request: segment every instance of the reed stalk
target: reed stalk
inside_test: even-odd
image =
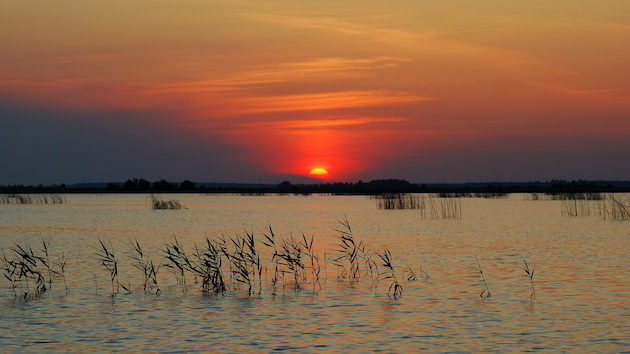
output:
[[[477,256],[475,256],[476,263],[473,267],[473,268],[477,274],[478,278],[478,283],[474,285],[480,285],[482,286],[482,290],[479,296],[483,298],[490,298],[492,295],[482,268]]]
[[[378,255],[382,262],[382,266],[384,270],[380,275],[382,279],[391,281],[388,290],[388,296],[397,299],[401,297],[403,293],[403,287],[399,282],[396,273],[395,269],[392,263],[392,259],[391,252],[386,248],[383,253]]]
[[[536,297],[536,294],[534,284],[534,280],[533,282],[535,271],[535,264],[530,270],[530,268],[525,257],[523,260],[524,261],[524,265],[523,267],[524,271],[529,279],[531,287],[530,297],[533,301]]]
[[[119,288],[121,287],[129,293],[130,289],[119,283],[118,274],[118,264],[119,260],[112,247],[111,242],[109,242],[109,247],[101,240],[99,239],[100,248],[97,248],[96,255],[97,259],[100,261],[102,266],[108,271],[110,278],[112,290],[112,296],[119,293]]]

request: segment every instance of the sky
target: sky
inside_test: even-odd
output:
[[[332,182],[395,178],[418,182],[524,181],[558,179],[630,179],[630,0],[575,1],[428,0],[356,1],[141,0],[75,1],[0,0],[0,184],[37,184],[118,181],[132,178],[229,182],[279,182],[289,176],[308,176],[313,168],[325,168],[330,174],[318,177]]]

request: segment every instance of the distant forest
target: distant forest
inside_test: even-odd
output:
[[[573,181],[555,180],[543,182],[499,182],[448,184],[417,184],[398,179],[373,180],[369,182],[328,183],[312,184],[293,184],[287,181],[277,184],[208,183],[200,183],[187,180],[180,182],[170,182],[162,179],[152,182],[142,178],[134,178],[123,182],[97,183],[85,183],[69,185],[45,185],[34,186],[16,185],[0,186],[0,193],[158,193],[234,193],[249,194],[272,193],[307,194],[318,193],[341,194],[414,193],[563,193],[586,192],[630,192],[630,181],[587,181],[583,180]]]

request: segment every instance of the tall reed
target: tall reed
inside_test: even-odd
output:
[[[184,293],[188,290],[186,280],[186,271],[192,271],[193,265],[191,260],[180,243],[176,236],[174,236],[174,242],[171,243],[167,242],[163,251],[163,255],[167,261],[164,265],[167,268],[175,275],[177,283],[181,285]]]
[[[99,239],[100,247],[96,249],[96,258],[100,261],[102,266],[108,271],[110,278],[112,290],[112,296],[119,293],[119,288],[122,287],[128,294],[130,291],[130,289],[120,284],[118,277],[118,265],[119,261],[110,242],[109,243],[109,247],[107,247],[103,241]]]
[[[478,285],[482,286],[482,290],[479,296],[481,297],[490,298],[492,295],[484,274],[483,270],[477,256],[475,256],[476,264],[473,265],[473,270],[477,273],[478,281],[479,282],[474,285]]]
[[[603,193],[589,192],[573,192],[571,193],[544,193],[548,198],[552,200],[588,200],[592,201],[599,200],[603,200],[607,197]]]
[[[153,262],[145,253],[137,240],[130,242],[132,249],[132,253],[129,257],[134,261],[133,266],[142,272],[143,278],[143,282],[142,286],[145,293],[153,292],[158,296],[161,292],[161,291],[158,285],[157,275],[160,267],[155,265]]]
[[[219,294],[224,295],[228,290],[222,270],[222,258],[224,254],[223,246],[220,242],[212,241],[207,237],[205,239],[205,247],[199,248],[195,246],[196,251],[195,256],[198,262],[196,267],[193,267],[193,271],[201,277],[201,287],[202,293],[215,295]]]
[[[422,210],[426,208],[424,197],[405,193],[386,193],[369,196],[372,199],[377,199],[377,207],[380,209],[390,210],[413,209],[418,209]]]
[[[387,295],[396,299],[402,296],[403,292],[403,288],[399,281],[394,267],[392,263],[392,259],[391,252],[387,249],[385,249],[382,254],[378,254],[378,256],[382,262],[383,271],[380,275],[382,279],[391,281],[390,282]]]
[[[530,298],[533,300],[536,298],[536,294],[534,286],[534,280],[533,282],[535,271],[535,264],[530,270],[530,268],[527,262],[526,258],[523,259],[524,263],[523,268],[530,282],[531,288]]]
[[[28,244],[21,245],[17,244],[9,250],[9,255],[4,249],[2,252],[1,268],[3,275],[10,283],[14,296],[27,300],[36,298],[51,289],[56,278],[62,278],[67,293],[68,287],[66,282],[65,273],[67,258],[63,252],[58,255],[55,262],[55,256],[51,251],[51,240],[41,237],[41,249],[37,250],[32,247]]]
[[[567,216],[575,217],[582,216],[591,216],[591,204],[589,200],[585,199],[561,199],[562,216]]]
[[[361,270],[359,258],[360,254],[365,252],[365,246],[363,245],[363,241],[356,241],[355,239],[348,219],[345,216],[343,220],[338,220],[339,226],[336,230],[337,231],[340,243],[338,245],[339,247],[336,251],[336,256],[333,260],[333,263],[339,267],[341,271],[339,278],[348,279],[351,283],[357,281],[361,275]]]
[[[607,200],[604,202],[599,204],[598,214],[605,220],[620,221],[625,221],[630,220],[630,201],[621,199],[617,197],[612,193],[607,196]]]
[[[461,219],[462,215],[461,199],[458,197],[449,196],[451,197],[441,197],[436,200],[434,199],[430,199],[428,204],[429,206],[431,218],[438,219],[438,218],[447,219]]]
[[[256,291],[256,279],[258,279],[258,295],[262,290],[262,266],[259,255],[256,248],[255,241],[253,233],[245,231],[245,236],[237,235],[230,239],[235,247],[234,251],[230,256],[230,261],[232,265],[232,273],[236,281],[247,286],[248,294],[251,295]]]
[[[11,250],[12,255],[8,256],[3,250],[3,260],[2,271],[4,276],[10,283],[15,297],[20,297],[25,300],[32,299],[38,297],[49,289],[48,285],[52,281],[46,278],[48,268],[45,264],[45,259],[36,253],[31,246],[27,244],[23,245],[16,244]]]

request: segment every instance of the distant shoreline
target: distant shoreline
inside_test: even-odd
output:
[[[48,193],[79,194],[89,194],[93,193],[104,194],[151,193],[159,194],[166,193],[242,194],[247,195],[276,194],[319,194],[364,195],[388,193],[551,193],[609,193],[630,192],[630,181],[571,181],[555,180],[544,182],[498,182],[476,183],[451,183],[419,184],[397,179],[375,180],[369,182],[343,183],[293,184],[287,181],[277,184],[204,183],[200,183],[188,181],[178,182],[168,182],[164,180],[152,182],[142,179],[133,179],[125,182],[89,183],[70,185],[29,186],[20,185],[0,186],[0,194],[20,193],[25,194]]]

